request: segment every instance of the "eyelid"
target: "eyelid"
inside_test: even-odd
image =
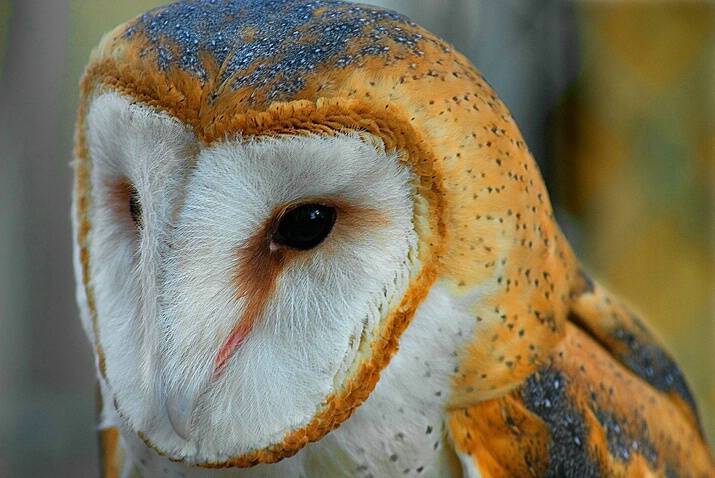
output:
[[[141,202],[137,189],[127,177],[107,183],[107,195],[106,204],[110,209],[114,211],[118,218],[124,220],[134,228],[138,229],[142,227]],[[140,215],[132,214],[132,197],[136,198],[135,203],[138,207]]]
[[[131,217],[135,224],[139,229],[143,229],[143,212],[141,203],[138,192],[132,185],[129,198],[129,209]]]

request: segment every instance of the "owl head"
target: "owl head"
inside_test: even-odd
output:
[[[538,171],[508,111],[470,63],[447,44],[395,12],[337,1],[266,0],[201,2],[186,0],[144,14],[106,34],[94,52],[82,81],[76,143],[74,215],[77,292],[86,330],[94,348],[105,405],[119,416],[122,429],[171,459],[206,466],[245,466],[282,459],[337,428],[369,397],[419,307],[438,283],[475,322],[503,321],[514,309],[485,300],[503,289],[501,276],[512,267],[549,287],[548,272],[561,267],[570,250],[561,242]],[[526,299],[511,301],[523,313],[522,328],[534,324],[529,343],[514,331],[521,359],[501,371],[485,357],[480,370],[495,368],[495,372],[448,398],[457,404],[469,394],[496,395],[506,376],[523,376],[532,370],[541,346],[557,335],[558,324],[544,320],[558,307],[541,288],[512,285],[512,291]],[[478,362],[504,343],[469,353]],[[554,280],[549,288],[554,297],[568,292]],[[467,347],[455,337],[450,357]],[[453,381],[475,379],[462,374]]]

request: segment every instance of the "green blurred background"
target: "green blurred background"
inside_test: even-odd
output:
[[[677,356],[699,400],[709,435],[715,439],[715,58],[715,4],[709,1],[680,2],[524,0],[396,0],[373,2],[399,11],[446,39],[472,59],[511,110],[543,170],[563,229],[590,270],[645,315]],[[80,327],[74,300],[69,210],[72,175],[70,167],[78,80],[90,51],[103,32],[161,2],[133,0],[0,0],[0,477],[92,477],[98,474],[94,425],[94,371],[90,349]]]

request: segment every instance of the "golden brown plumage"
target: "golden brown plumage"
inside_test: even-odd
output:
[[[328,399],[307,427],[288,431],[283,442],[207,466],[248,466],[282,460],[332,431],[352,415],[373,390],[415,312],[437,281],[456,296],[470,298],[476,331],[456,351],[458,359],[446,405],[445,418],[455,453],[486,477],[533,476],[715,476],[715,465],[699,424],[695,404],[678,367],[638,319],[583,271],[557,226],[539,171],[506,107],[466,59],[447,44],[402,17],[377,9],[325,2],[307,8],[310,20],[297,19],[293,2],[282,3],[271,13],[279,26],[263,27],[248,8],[232,8],[230,15],[218,16],[205,4],[212,20],[202,26],[197,22],[186,39],[160,25],[163,18],[170,23],[194,21],[185,8],[195,3],[187,1],[143,15],[108,34],[94,54],[83,80],[77,148],[78,241],[89,306],[94,309],[86,238],[92,226],[87,217],[89,164],[82,121],[94,94],[112,89],[174,116],[190,127],[204,146],[227,138],[314,134],[333,135],[346,129],[382,139],[387,149],[402,152],[418,178],[414,224],[419,236],[421,270],[398,305],[381,324],[381,337],[361,366]],[[115,433],[103,431],[107,477],[113,476]],[[233,37],[224,46],[207,44],[205,31],[220,29]],[[257,36],[271,37],[271,50],[241,50]],[[100,372],[105,374],[101,342],[96,338]],[[345,27],[335,38],[325,32]]]

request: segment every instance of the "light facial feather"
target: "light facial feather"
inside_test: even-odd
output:
[[[356,135],[290,137],[247,140],[238,138],[207,147],[199,146],[191,134],[165,114],[156,113],[112,92],[95,99],[88,114],[88,144],[93,163],[93,183],[101,185],[127,180],[136,186],[145,218],[142,230],[135,230],[107,204],[111,192],[95,188],[97,233],[92,238],[92,251],[102,268],[95,271],[100,337],[112,337],[106,350],[107,374],[121,413],[131,427],[179,458],[190,457],[199,461],[222,461],[232,455],[264,447],[281,439],[286,429],[305,426],[356,358],[362,335],[371,336],[389,302],[404,290],[409,251],[415,245],[411,202],[413,177],[397,156],[364,143]],[[282,265],[257,286],[270,289],[245,337],[219,377],[213,377],[217,354],[257,297],[244,297],[240,291],[246,282],[257,279],[249,249],[256,246],[268,255],[266,223],[277,209],[300,202],[323,202],[337,205],[338,218],[331,236],[312,252],[287,251]],[[190,427],[182,439],[167,422],[163,402],[177,396],[188,404]],[[137,364],[123,359],[128,353],[137,358]],[[266,237],[253,244],[256,233]]]

